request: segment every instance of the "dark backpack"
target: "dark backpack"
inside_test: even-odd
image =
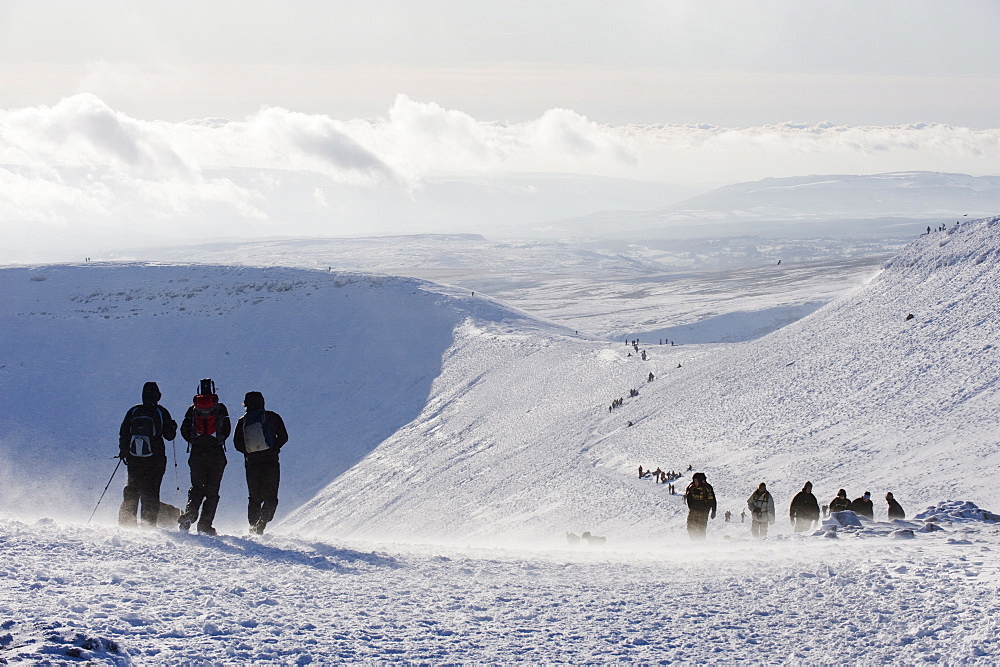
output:
[[[162,434],[162,417],[158,405],[153,407],[142,405],[135,408],[130,413],[129,430],[130,436],[128,454],[134,457],[145,458],[153,456],[153,439]]]
[[[243,432],[244,450],[248,453],[254,453],[273,448],[275,444],[273,435],[267,425],[267,414],[265,410],[261,409],[247,412],[243,419]]]

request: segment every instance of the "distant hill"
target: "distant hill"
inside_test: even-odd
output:
[[[930,225],[953,224],[957,221],[1000,214],[1000,177],[930,172],[898,172],[872,175],[821,175],[765,179],[760,181],[728,185],[668,206],[646,211],[609,211],[560,222],[558,228],[580,233],[603,229],[617,229],[619,234],[659,236],[751,235],[802,238],[813,236],[856,237],[873,236],[908,237]]]

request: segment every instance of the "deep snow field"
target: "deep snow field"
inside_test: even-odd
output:
[[[659,344],[663,334],[694,323],[663,314],[608,335],[560,319],[555,299],[542,318],[483,293],[405,278],[322,269],[97,263],[0,269],[4,314],[0,349],[0,657],[9,661],[211,662],[703,662],[828,663],[997,662],[1000,658],[997,593],[1000,582],[1000,502],[996,340],[1000,340],[1000,217],[917,238],[879,269],[850,262],[803,270],[795,300],[814,304],[801,319],[751,332],[712,310],[680,345]],[[179,419],[201,377],[213,377],[234,416],[245,391],[258,388],[288,424],[278,522],[261,538],[245,535],[241,461],[231,450],[215,537],[120,529],[113,524],[124,476],[114,479],[91,524],[85,525],[113,469],[117,425],[147,379],[159,381],[164,403]],[[789,500],[808,478],[823,505],[843,486],[853,498],[870,489],[876,502],[876,521],[792,535],[786,516]],[[703,544],[688,542],[681,498],[635,473],[638,465],[681,471],[678,492],[689,482],[688,466],[706,472],[721,501]],[[740,323],[774,306],[786,278],[769,264],[747,270]],[[753,541],[738,514],[760,480],[776,498],[778,520],[765,540]],[[739,291],[739,272],[705,272],[696,302],[717,290]],[[187,468],[179,445],[180,482],[168,467],[162,499],[177,504]],[[881,497],[890,489],[904,505],[909,521],[888,523]],[[604,545],[569,544],[566,532],[606,537]],[[646,361],[619,334],[635,332]],[[594,302],[594,312],[614,309],[610,297]]]

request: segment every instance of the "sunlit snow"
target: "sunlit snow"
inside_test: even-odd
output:
[[[485,290],[344,268],[334,261],[278,267],[128,263],[35,266],[0,270],[4,314],[0,345],[0,658],[10,661],[89,659],[116,664],[192,661],[295,663],[348,661],[471,662],[995,662],[1000,656],[997,591],[1000,580],[1000,495],[992,476],[999,464],[997,372],[1000,217],[919,236],[881,265],[811,265],[814,277],[796,280],[796,301],[817,307],[726,342],[710,342],[714,328],[734,330],[725,317],[787,305],[784,271],[808,271],[792,262],[693,274],[686,297],[647,291],[652,318],[591,329],[582,297],[566,313],[557,299],[533,302],[526,285],[508,285],[510,300]],[[146,380],[157,380],[170,411],[182,414],[201,377],[211,377],[234,415],[245,390],[261,390],[288,425],[278,520],[264,537],[247,536],[241,460],[231,447],[219,515],[220,537],[119,529],[114,521],[123,478],[114,479],[91,524],[85,524],[114,468],[117,425]],[[868,489],[876,501],[875,521],[835,522],[795,536],[786,518],[787,504],[807,479],[824,505],[843,487],[852,499]],[[682,473],[673,483],[682,493],[692,470],[705,471],[721,505],[704,544],[688,541],[681,497],[636,473],[639,465]],[[765,480],[778,506],[778,520],[766,540],[753,541],[741,516],[747,495]],[[733,308],[691,305],[687,321],[663,303],[694,303],[741,274],[754,277]],[[608,274],[592,308],[610,312],[628,283],[623,270],[617,282]],[[183,447],[178,443],[179,476],[168,468],[162,498],[176,504],[186,486]],[[888,522],[882,497],[891,490],[906,509],[908,520]],[[601,545],[566,540],[585,531],[606,539]]]

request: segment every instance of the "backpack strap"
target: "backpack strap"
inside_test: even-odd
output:
[[[221,409],[218,402],[217,402],[213,409],[215,411],[217,420],[216,429],[216,437],[218,441],[218,429],[221,424],[221,416],[220,418]],[[226,448],[225,441],[221,439],[220,443],[223,453],[226,453]],[[223,419],[229,420],[228,412]]]

